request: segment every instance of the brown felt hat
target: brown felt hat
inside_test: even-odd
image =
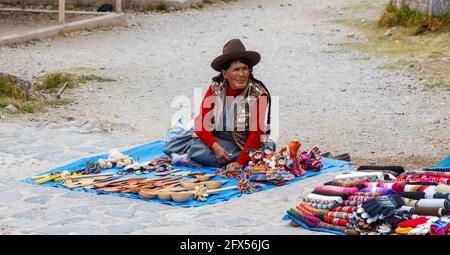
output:
[[[223,54],[217,57],[212,61],[211,66],[213,69],[219,72],[223,69],[224,64],[230,61],[240,59],[246,59],[252,67],[259,63],[261,57],[259,53],[254,51],[247,51],[241,40],[237,39],[232,39],[225,44],[223,48]]]

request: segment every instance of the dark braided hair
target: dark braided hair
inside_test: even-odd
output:
[[[266,87],[263,82],[257,79],[253,76],[253,68],[250,64],[250,62],[246,59],[236,59],[230,61],[226,63],[222,66],[222,70],[226,70],[230,67],[233,62],[238,61],[242,63],[243,63],[249,67],[249,73],[250,71],[249,77],[252,81],[253,80],[262,86],[266,91],[268,95],[268,112],[267,123],[269,127],[269,129],[264,131],[266,135],[270,135],[271,112],[271,96],[269,91]],[[224,81],[224,78],[222,72],[220,72],[219,75],[212,77],[212,81],[215,82],[220,83]]]

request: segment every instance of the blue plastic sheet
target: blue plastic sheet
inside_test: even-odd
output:
[[[447,157],[447,158],[435,166],[433,166],[437,168],[440,167],[450,167],[450,156]]]
[[[177,206],[184,207],[194,207],[212,204],[242,196],[237,189],[222,192],[214,195],[210,195],[207,200],[203,202],[192,199],[187,202],[181,203],[170,201],[161,200],[157,198],[149,199],[145,199],[136,194],[120,193],[114,192],[98,191],[94,189],[80,188],[74,188],[70,190],[87,192],[99,194],[106,194],[116,196],[138,199]],[[162,151],[165,141],[156,141],[151,143],[139,146],[123,152],[122,153],[131,157],[140,162],[146,162],[158,157],[166,155]],[[333,172],[349,169],[351,168],[350,162],[323,158],[322,162],[324,166],[320,172],[312,172],[308,171],[304,176],[295,178],[295,179],[285,183],[288,184],[310,177],[324,173]],[[87,161],[88,162],[97,162],[100,158],[108,159],[108,154],[104,154],[93,157],[80,159],[68,165],[55,168],[37,175],[42,175],[48,173],[61,172],[64,170],[73,171],[83,169]],[[192,168],[183,166],[177,167],[185,171],[191,171],[213,173],[217,169],[212,167]],[[216,177],[209,180],[218,180],[225,179],[229,181],[220,187],[237,186],[237,180]],[[144,177],[153,178],[157,177],[153,171],[151,173],[143,175],[125,175],[124,178],[133,177]],[[69,189],[58,182],[48,182],[41,185]],[[278,187],[273,185],[265,185],[264,187],[257,190],[258,191],[266,190]],[[115,172],[120,169],[115,168],[111,169],[105,170],[101,173]],[[29,183],[36,184],[30,177],[22,181]]]

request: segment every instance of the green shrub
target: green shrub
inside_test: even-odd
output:
[[[24,97],[24,95],[12,84],[6,78],[0,77],[0,98],[4,98],[7,97],[15,99],[23,99]]]
[[[411,27],[415,27],[420,28],[422,32],[427,31],[435,32],[440,31],[450,31],[450,13],[446,13],[440,16],[431,17],[426,14],[424,14],[419,11],[410,9],[407,5],[403,4],[399,9],[394,3],[391,2],[386,5],[384,10],[378,22],[378,27],[392,27],[396,26]]]

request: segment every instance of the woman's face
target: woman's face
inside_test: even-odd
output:
[[[249,67],[245,64],[239,61],[234,61],[227,70],[222,70],[222,73],[224,77],[228,82],[228,83],[233,90],[237,90],[244,89],[246,86],[248,82],[250,72]]]

